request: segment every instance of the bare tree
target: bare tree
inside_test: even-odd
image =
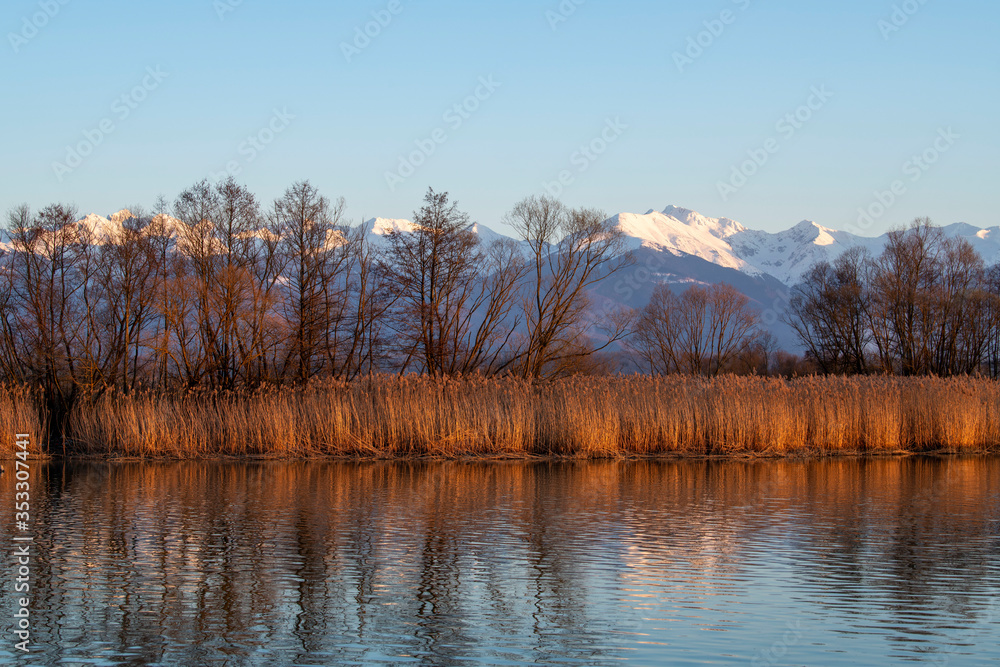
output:
[[[733,370],[736,374],[749,375],[769,376],[773,374],[777,359],[777,354],[780,350],[777,338],[769,331],[763,331],[754,342],[743,351],[737,358],[733,366]]]
[[[8,297],[8,308],[16,323],[12,327],[14,349],[7,352],[18,356],[17,366],[24,380],[41,388],[48,409],[59,434],[63,430],[68,413],[86,380],[86,370],[78,367],[78,354],[84,320],[80,311],[79,297],[84,283],[79,268],[75,224],[78,215],[73,207],[56,204],[47,207],[32,217],[27,207],[15,208],[10,217],[10,232],[13,248],[11,260],[7,267],[12,284]]]
[[[568,209],[561,203],[548,197],[529,197],[516,205],[506,218],[506,222],[516,230],[528,248],[529,281],[522,301],[527,330],[525,345],[514,356],[511,366],[523,377],[537,378],[559,374],[574,366],[579,360],[611,346],[627,335],[628,319],[615,312],[602,323],[606,325],[606,342],[596,347],[590,344],[590,332],[601,325],[590,320],[588,290],[606,277],[631,264],[633,259],[626,251],[623,232],[607,221],[607,215],[592,209]]]
[[[424,207],[415,213],[413,231],[394,230],[388,236],[388,248],[382,265],[383,273],[395,288],[399,307],[396,328],[402,340],[403,371],[414,361],[422,371],[435,375],[461,374],[475,371],[494,372],[501,366],[500,357],[517,324],[512,315],[517,285],[524,273],[523,262],[516,247],[503,244],[484,249],[467,215],[450,202],[448,194],[429,189]]]
[[[650,301],[641,311],[636,321],[632,336],[628,342],[628,347],[637,354],[651,374],[666,374],[680,372],[683,366],[680,356],[680,330],[681,324],[680,301],[673,291],[665,284],[659,284],[654,288]]]
[[[679,373],[716,375],[732,369],[735,361],[750,351],[761,339],[758,314],[750,307],[749,299],[728,284],[690,287],[680,296],[675,295],[666,284],[659,284],[654,290],[651,300],[639,315],[629,345],[654,374]]]
[[[869,348],[874,337],[870,325],[871,311],[867,286],[867,275],[871,259],[863,248],[852,248],[839,257],[832,265],[826,262],[817,263],[806,273],[801,283],[794,288],[785,320],[798,335],[809,355],[823,372],[863,374],[869,371]],[[887,344],[879,342],[880,349]]]
[[[973,247],[964,239],[949,239],[925,217],[914,221],[909,228],[891,231],[882,255],[872,260],[862,249],[851,249],[832,264],[820,263],[813,267],[794,291],[788,320],[822,372],[831,373],[862,373],[877,370],[884,373],[949,375],[978,372],[988,352],[995,325],[995,299],[985,265]]]
[[[167,387],[170,357],[170,330],[167,325],[168,289],[170,282],[170,270],[171,264],[168,260],[172,245],[175,230],[171,228],[170,219],[167,213],[170,205],[165,196],[159,195],[154,205],[154,215],[144,231],[155,259],[155,269],[153,281],[158,293],[155,305],[156,314],[152,345],[155,362],[155,380],[163,390]]]
[[[89,363],[95,372],[95,382],[104,387],[117,387],[126,391],[133,389],[140,380],[140,364],[148,360],[147,350],[155,346],[154,332],[149,331],[156,317],[155,300],[159,291],[156,281],[159,271],[156,249],[145,229],[141,209],[134,207],[120,220],[115,220],[121,226],[106,237],[81,239],[85,271],[83,292],[87,322],[87,344],[84,349]]]
[[[706,334],[708,343],[710,374],[716,375],[728,369],[736,358],[751,348],[760,338],[759,315],[750,306],[750,299],[730,285],[723,283],[712,285],[707,289],[709,310]]]
[[[946,239],[943,244],[940,260],[940,279],[933,287],[935,329],[931,332],[932,346],[931,372],[942,375],[967,374],[977,371],[984,356],[989,332],[988,298],[986,288],[986,269],[983,259],[965,239]]]
[[[350,282],[349,293],[352,300],[352,309],[350,316],[348,341],[339,370],[341,379],[352,380],[363,374],[370,374],[386,365],[390,344],[386,331],[390,312],[396,303],[393,286],[389,283],[385,272],[380,270],[378,254],[369,237],[369,228],[362,224],[351,231],[348,240],[350,251],[346,273]]]
[[[287,283],[281,311],[288,329],[283,375],[302,383],[326,371],[335,372],[340,362],[339,354],[348,334],[346,319],[348,279],[347,272],[352,251],[348,238],[340,228],[345,206],[343,198],[332,202],[308,182],[296,182],[275,202],[272,217],[272,233],[280,239],[279,247]]]
[[[984,353],[984,364],[989,375],[995,378],[1000,377],[1000,264],[995,264],[988,269],[985,278],[983,299],[984,297],[985,319],[984,325],[986,338]]]
[[[201,181],[182,193],[174,204],[177,216],[183,223],[181,248],[190,261],[193,275],[196,279],[199,346],[198,354],[204,357],[203,363],[187,364],[190,369],[202,368],[212,387],[231,388],[241,379],[246,379],[254,353],[252,341],[258,319],[254,306],[260,302],[254,290],[260,289],[253,273],[261,251],[260,236],[262,225],[258,204],[253,194],[230,178],[214,186],[207,181]]]
[[[915,220],[910,229],[890,232],[885,250],[875,262],[872,278],[872,305],[875,315],[873,322],[877,338],[888,340],[887,352],[891,352],[898,362],[899,372],[905,376],[930,372],[932,351],[930,336],[934,318],[933,304],[930,298],[931,289],[940,277],[939,255],[944,238],[940,229],[933,226],[928,218]]]

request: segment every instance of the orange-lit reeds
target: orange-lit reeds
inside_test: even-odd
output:
[[[580,377],[544,383],[507,379],[375,376],[352,383],[316,382],[305,388],[266,387],[255,391],[106,393],[98,398],[81,401],[72,411],[66,436],[67,453],[116,457],[167,458],[259,457],[280,458],[347,457],[357,458],[566,456],[585,458],[678,455],[812,455],[952,451],[1000,451],[1000,382],[976,378],[809,377],[793,380],[727,376],[717,378],[669,377]],[[13,434],[24,422],[41,434],[43,425],[30,391],[0,387],[0,425]]]

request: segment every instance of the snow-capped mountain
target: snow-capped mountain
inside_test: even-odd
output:
[[[735,254],[727,239],[727,234],[737,233],[743,228],[732,221],[711,220],[689,211],[683,220],[674,216],[674,212],[680,213],[681,209],[671,207],[662,213],[651,211],[643,215],[621,213],[610,220],[625,233],[629,240],[630,250],[645,248],[672,253],[676,255],[690,255],[698,257],[717,265],[742,271],[752,275],[762,272]]]
[[[363,223],[371,241],[377,245],[383,244],[386,236],[392,232],[412,232],[415,227],[411,221],[402,219],[373,218]],[[488,244],[499,240],[510,240],[509,236],[505,236],[482,224],[474,223],[471,229],[479,238],[482,244]]]
[[[632,252],[643,250],[655,253],[668,253],[678,258],[694,257],[723,269],[734,270],[752,278],[770,276],[789,287],[797,283],[808,269],[818,261],[832,261],[849,248],[861,245],[877,256],[886,244],[887,236],[867,237],[828,228],[811,221],[803,221],[784,231],[774,233],[751,229],[730,218],[712,218],[691,210],[669,205],[663,212],[652,210],[639,214],[623,212],[609,219],[627,236],[627,248]],[[956,223],[942,228],[946,236],[966,239],[990,264],[1000,261],[1000,227],[983,229],[963,223]],[[133,215],[127,210],[121,210],[106,217],[91,213],[74,224],[75,230],[98,243],[110,242],[122,233],[123,225]],[[413,222],[403,219],[374,218],[364,223],[370,239],[379,245],[391,231],[413,231]],[[160,215],[145,229],[150,233],[164,233],[176,237],[182,222],[168,215]],[[482,224],[475,224],[472,229],[485,243],[510,238]],[[10,240],[6,232],[0,239],[0,249],[9,250]]]
[[[120,236],[123,229],[122,222],[130,218],[131,214],[124,210],[107,218],[92,213],[76,223],[77,231],[89,239],[99,243],[112,241]]]
[[[369,229],[369,234],[375,237],[383,238],[393,232],[402,232],[407,233],[413,231],[414,227],[413,223],[409,220],[397,219],[375,218],[364,223],[365,227]]]
[[[771,276],[787,286],[796,284],[811,266],[820,261],[832,261],[850,247],[863,246],[874,254],[880,253],[888,237],[867,237],[832,229],[811,221],[802,221],[786,230],[774,233],[751,229],[730,218],[712,218],[691,210],[671,205],[662,211],[651,210],[641,214],[622,212],[609,220],[626,234],[628,249],[633,252],[640,249],[669,253],[677,257],[695,257],[722,268],[736,270],[750,277]],[[1000,227],[983,229],[963,223],[956,223],[942,228],[947,236],[965,238],[990,263],[1000,261]],[[77,228],[99,243],[115,239],[122,231],[123,223],[133,215],[127,209],[105,217],[92,213],[76,223]],[[413,222],[403,219],[374,218],[364,223],[370,238],[378,244],[392,231],[413,231]],[[475,224],[473,229],[485,243],[509,238],[483,224]],[[181,221],[163,214],[155,219],[168,234],[176,236]]]
[[[788,286],[796,284],[810,267],[821,261],[832,261],[849,248],[861,245],[877,256],[884,247],[888,236],[867,237],[828,228],[811,221],[803,221],[784,231],[773,233],[750,229],[728,218],[710,218],[689,210],[670,206],[661,213],[650,212],[642,216],[621,214],[612,219],[630,237],[632,247],[653,249],[698,257],[724,268],[735,269],[749,276],[770,275]],[[1000,261],[1000,227],[982,229],[963,223],[957,223],[942,228],[947,237],[965,239],[991,264]]]
[[[690,286],[725,282],[739,289],[763,313],[767,314],[768,326],[786,349],[795,349],[798,344],[791,329],[780,320],[788,301],[788,292],[817,261],[832,261],[852,246],[863,246],[876,256],[884,247],[888,236],[866,237],[828,228],[811,221],[803,221],[786,230],[774,233],[751,229],[729,218],[712,218],[682,207],[670,206],[662,211],[650,210],[643,214],[621,213],[608,220],[624,232],[627,250],[635,257],[634,267],[601,282],[591,291],[597,308],[624,306],[640,308],[647,304],[656,284],[666,284],[679,293]],[[961,222],[942,228],[947,237],[966,239],[990,265],[1000,261],[1000,227],[982,229]],[[96,243],[108,243],[120,236],[132,214],[126,209],[105,217],[92,213],[72,225],[74,231]],[[411,232],[415,228],[411,220],[376,218],[364,222],[364,232],[375,246],[384,246],[386,236],[393,232]],[[174,237],[176,251],[185,252],[185,241],[181,234],[182,222],[168,215],[159,215],[143,228],[144,233]],[[472,229],[484,243],[510,238],[484,225],[476,224]],[[0,231],[0,257],[13,249],[6,230]],[[332,246],[344,241],[340,230],[328,239]]]
[[[667,260],[663,253],[677,259],[696,259],[724,271],[731,283],[735,271],[757,281],[769,277],[789,288],[797,283],[808,269],[818,261],[832,261],[849,248],[861,245],[876,255],[881,252],[888,236],[867,237],[828,228],[811,221],[803,221],[784,231],[774,233],[751,229],[729,218],[713,218],[685,208],[669,206],[662,211],[650,210],[643,214],[622,212],[608,220],[625,232],[628,251],[648,257],[661,257],[658,261],[674,268],[658,278],[662,281],[681,285],[693,282],[712,282],[712,273],[706,266],[697,270],[698,277],[682,275],[676,271],[692,270],[693,263]],[[982,229],[962,222],[942,227],[946,236],[966,239],[991,264],[1000,261],[1000,227]],[[75,230],[98,243],[109,242],[123,233],[123,223],[133,216],[127,209],[105,217],[91,213],[74,224]],[[364,223],[369,238],[379,246],[392,231],[411,232],[414,227],[411,221],[403,219],[375,218]],[[145,228],[148,233],[167,234],[176,238],[182,223],[171,216],[161,215]],[[475,224],[473,230],[485,243],[510,238],[482,224]],[[10,239],[5,233],[0,239],[0,250],[10,250]]]

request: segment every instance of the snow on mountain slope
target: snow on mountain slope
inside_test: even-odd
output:
[[[692,210],[669,205],[663,212],[652,210],[644,214],[621,213],[607,221],[621,228],[627,238],[626,248],[630,251],[666,252],[675,257],[691,257],[756,278],[766,274],[789,286],[796,284],[810,267],[820,261],[833,261],[842,253],[853,246],[863,246],[876,256],[884,247],[888,237],[865,237],[831,229],[810,221],[803,221],[784,231],[773,233],[750,229],[732,219],[708,217]],[[947,237],[965,239],[980,253],[988,264],[1000,262],[1000,226],[983,229],[964,223],[954,223],[941,228]],[[110,242],[122,233],[123,225],[132,215],[127,209],[105,217],[92,213],[74,224],[75,229],[98,243]],[[392,231],[411,232],[415,228],[411,221],[403,219],[374,218],[364,223],[371,240],[380,245]],[[165,233],[178,240],[182,222],[164,214],[153,219],[155,224],[145,228],[146,233]],[[471,228],[486,243],[510,238],[480,223]],[[10,237],[5,233],[0,236],[0,251],[11,251]],[[340,244],[343,238],[337,235],[330,239],[331,244]]]
[[[472,226],[472,230],[479,238],[482,244],[489,244],[495,241],[502,240],[508,240],[509,238],[482,224],[477,223]]]
[[[411,221],[403,219],[396,219],[374,218],[363,223],[371,239],[377,244],[384,243],[385,237],[393,231],[405,232],[412,232],[415,227]],[[482,243],[486,245],[499,240],[512,240],[510,237],[503,235],[484,225],[478,223],[471,225],[471,231],[477,235]]]
[[[666,213],[651,212],[644,215],[623,213],[611,218],[610,222],[621,229],[630,240],[629,249],[647,248],[696,256],[723,267],[739,270],[750,275],[758,275],[760,270],[734,254],[730,245],[720,234],[733,228],[727,224],[720,224],[719,220],[708,219],[691,212],[671,207],[666,210],[684,215],[684,221]]]
[[[414,226],[410,220],[398,219],[375,218],[364,223],[370,230],[370,234],[381,237],[385,237],[392,232],[396,231],[403,232],[413,232]]]
[[[876,237],[866,237],[827,228],[810,221],[804,221],[789,229],[778,233],[749,230],[732,235],[728,240],[735,255],[777,278],[790,287],[800,281],[805,272],[817,262],[824,261],[832,262],[845,251],[860,245],[876,256],[882,252],[888,239],[887,235]],[[980,253],[988,265],[1000,261],[1000,228],[981,229],[964,223],[955,223],[941,228],[947,238],[964,238]]]
[[[740,232],[746,231],[745,227],[736,221],[726,218],[710,218],[693,211],[671,205],[664,210],[662,214],[676,219],[694,228],[706,231],[717,238],[724,239]]]
[[[803,221],[789,229],[775,234],[756,230],[746,230],[733,235],[728,239],[736,255],[789,285],[795,284],[810,267],[821,261],[832,261],[849,248],[860,245],[877,254],[884,244],[884,239],[863,237],[830,229],[809,221]]]
[[[152,224],[143,228],[143,232],[147,235],[154,235],[169,236],[176,239],[179,236],[183,223],[178,219],[165,214],[160,214],[152,218]]]
[[[944,227],[946,234],[952,235],[948,231],[956,227],[968,228],[968,231],[964,231],[959,235],[968,241],[980,254],[989,265],[1000,263],[1000,227],[996,226],[984,229],[977,228],[963,223]]]
[[[669,205],[662,213],[649,212],[645,215],[621,214],[611,219],[631,240],[630,249],[642,247],[699,257],[722,267],[736,269],[749,276],[756,276],[766,273],[789,285],[795,284],[812,265],[819,261],[831,261],[850,247],[862,245],[877,253],[884,244],[884,239],[867,238],[833,230],[809,221],[804,221],[784,232],[772,233],[749,229],[738,222],[727,218],[710,218],[691,210]]]
[[[786,230],[774,233],[750,229],[730,218],[711,218],[691,210],[671,205],[661,212],[651,210],[644,214],[622,213],[610,218],[608,222],[619,227],[628,238],[626,248],[632,252],[645,249],[669,253],[677,257],[688,256],[699,258],[726,269],[733,269],[752,277],[768,274],[788,286],[794,286],[814,264],[821,261],[832,261],[849,248],[861,245],[874,255],[881,253],[888,236],[867,237],[833,229],[805,220]],[[1000,261],[1000,227],[982,229],[963,223],[956,223],[941,228],[949,238],[965,238],[980,253],[989,265]],[[383,237],[391,230],[412,231],[411,221],[376,218],[367,223],[375,236]],[[475,225],[474,229],[486,243],[506,237],[482,225]]]
[[[110,218],[106,218],[92,213],[76,223],[78,232],[95,242],[99,243],[111,241],[119,237],[123,231],[122,220],[127,219],[132,216],[129,212],[127,217],[122,217],[124,212],[120,212]]]

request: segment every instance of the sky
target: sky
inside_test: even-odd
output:
[[[204,177],[215,181],[231,173],[266,205],[296,181],[308,179],[330,198],[345,197],[349,220],[411,217],[428,187],[448,192],[475,221],[504,232],[503,215],[527,195],[551,194],[569,205],[641,213],[673,204],[774,232],[808,218],[828,227],[874,236],[923,215],[940,224],[1000,225],[996,186],[1000,148],[1000,3],[984,0],[713,0],[709,1],[563,0],[485,2],[430,0],[322,1],[206,0],[6,0],[0,8],[0,83],[7,96],[0,109],[0,211],[27,202],[34,210],[59,201],[102,215],[137,205],[152,209],[159,194],[170,200]]]

